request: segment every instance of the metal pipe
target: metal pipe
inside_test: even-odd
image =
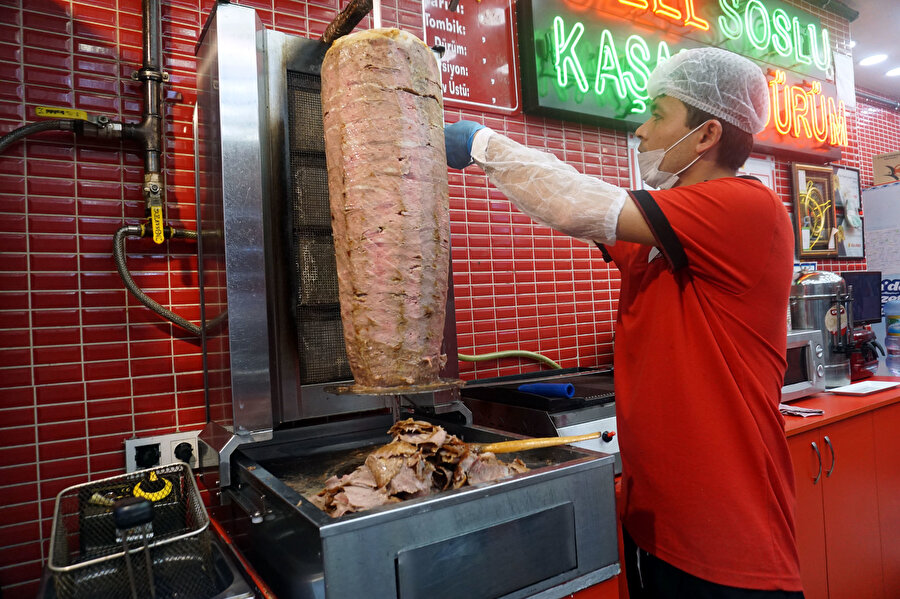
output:
[[[164,124],[163,113],[162,83],[168,79],[167,75],[161,71],[161,24],[159,0],[142,0],[142,25],[143,57],[141,69],[131,76],[135,79],[141,81],[143,98],[142,119],[140,123],[125,125],[123,131],[123,137],[137,141],[141,145],[144,156],[144,184],[142,189],[146,208],[146,216],[150,219],[152,227],[152,237],[155,243],[160,244],[164,241],[164,224],[165,186],[162,180],[162,160]]]
[[[142,32],[143,40],[143,68],[159,71],[161,64],[161,50],[160,9],[158,0],[144,0],[142,4],[142,10],[143,28]]]
[[[875,95],[865,91],[857,89],[855,93],[858,96],[870,101],[881,104],[894,110],[900,111],[900,101],[895,101],[890,99]]]

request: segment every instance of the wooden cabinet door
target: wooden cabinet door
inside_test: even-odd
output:
[[[882,548],[882,554],[885,595],[889,598],[900,595],[900,403],[879,410],[874,414],[876,475]]]
[[[829,599],[883,599],[883,585],[880,532],[875,475],[874,420],[871,412],[823,427],[821,433],[825,448],[821,454],[825,471],[823,489]]]
[[[828,599],[824,517],[822,490],[825,479],[823,465],[820,458],[822,442],[818,431],[812,431],[788,438],[792,460],[796,487],[797,507],[795,518],[802,581],[806,599]]]

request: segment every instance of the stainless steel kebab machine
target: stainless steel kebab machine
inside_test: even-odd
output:
[[[389,441],[387,431],[397,415],[390,408],[401,401],[402,411],[439,424],[469,443],[508,439],[498,431],[474,426],[457,389],[425,393],[410,388],[392,397],[335,394],[337,386],[350,381],[340,320],[319,94],[319,69],[329,41],[305,39],[265,29],[252,8],[219,2],[207,21],[197,47],[198,71],[195,134],[204,362],[210,421],[200,436],[201,479],[214,496],[212,512],[229,530],[239,548],[280,598],[478,598],[563,597],[618,573],[612,457],[568,446],[510,454],[523,459],[531,471],[501,481],[446,491],[332,519],[305,499],[322,488],[329,475],[349,473],[374,448]],[[449,359],[443,378],[456,379],[458,370],[452,292],[448,300],[444,347]]]

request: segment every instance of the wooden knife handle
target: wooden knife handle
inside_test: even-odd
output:
[[[350,33],[363,18],[372,10],[373,4],[373,0],[351,0],[348,4],[335,18],[327,27],[321,37],[321,41],[329,45],[339,38]]]
[[[587,434],[575,436],[535,438],[515,440],[484,444],[470,444],[477,452],[482,453],[488,452],[497,453],[507,453],[567,444],[599,438],[602,434],[601,431]]]

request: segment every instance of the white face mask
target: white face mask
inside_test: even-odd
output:
[[[666,149],[659,149],[641,152],[638,153],[638,164],[642,179],[648,185],[657,189],[668,189],[674,186],[677,181],[680,174],[689,168],[702,157],[705,153],[699,155],[687,165],[675,173],[658,170],[667,152],[673,148],[709,121],[705,121],[696,127]]]

